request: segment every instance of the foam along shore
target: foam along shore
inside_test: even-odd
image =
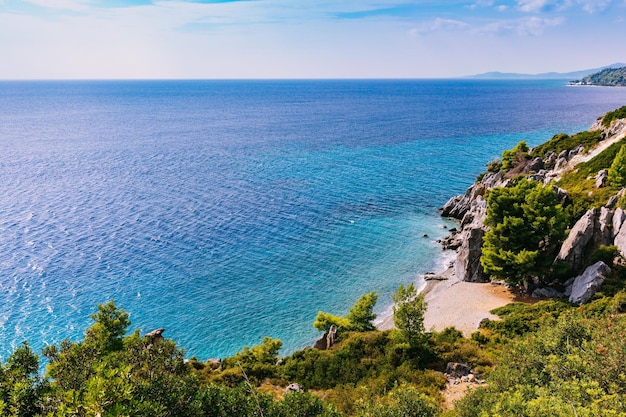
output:
[[[427,305],[424,323],[426,331],[440,331],[448,327],[454,327],[468,337],[477,330],[481,321],[486,318],[495,319],[499,318],[489,312],[494,309],[508,304],[515,301],[515,295],[507,286],[491,283],[464,282],[455,275],[453,267],[449,267],[444,271],[436,275],[437,279],[427,281],[421,292],[425,297]],[[386,330],[394,327],[392,314],[386,314],[376,323],[379,330]]]

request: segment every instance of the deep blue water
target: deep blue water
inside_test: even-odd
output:
[[[230,355],[245,345],[256,344],[266,335],[282,339],[287,353],[310,343],[318,335],[312,324],[318,309],[343,315],[360,295],[373,290],[380,293],[379,312],[390,306],[390,294],[399,284],[414,281],[443,262],[435,240],[445,234],[437,210],[450,196],[463,192],[488,161],[525,138],[533,146],[560,132],[574,133],[587,128],[597,116],[626,104],[626,89],[567,87],[556,81],[493,81],[439,80],[435,81],[182,81],[108,82],[0,82],[0,358],[26,338],[37,351],[46,344],[81,338],[98,303],[112,300],[131,313],[131,330],[166,327],[165,335],[201,359]]]

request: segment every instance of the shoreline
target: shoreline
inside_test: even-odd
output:
[[[424,317],[424,326],[426,331],[441,331],[448,327],[454,327],[468,337],[477,330],[480,323],[484,318],[499,319],[496,315],[489,313],[493,309],[507,305],[517,300],[516,295],[507,287],[500,284],[467,282],[463,281],[456,276],[453,266],[448,266],[445,270],[435,274],[441,280],[426,280],[424,284],[419,286],[419,293],[424,294],[427,307]],[[388,330],[394,328],[392,310],[387,310],[376,320],[376,327],[380,330]],[[456,259],[456,252],[450,258]]]

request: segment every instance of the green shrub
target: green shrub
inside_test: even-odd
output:
[[[626,145],[622,145],[619,150],[610,167],[608,171],[608,183],[614,187],[620,188],[626,185]]]
[[[490,172],[495,173],[499,172],[502,168],[502,162],[500,158],[497,158],[493,160],[486,164],[487,171]]]
[[[612,245],[608,246],[604,245],[601,245],[591,253],[589,264],[593,264],[599,261],[601,261],[610,266],[612,266],[615,258],[620,255],[620,251],[616,246]]]
[[[587,151],[601,140],[602,131],[583,131],[571,136],[564,133],[560,133],[553,136],[553,138],[546,142],[533,148],[530,154],[533,157],[539,157],[543,158],[550,151],[558,154],[565,150],[570,150],[579,145],[583,145],[585,151]]]
[[[526,141],[521,141],[512,149],[503,151],[501,161],[502,159],[502,164],[501,169],[504,171],[508,171],[516,166],[525,159],[528,155],[529,148],[526,143]]]
[[[614,120],[616,120],[626,118],[626,106],[623,106],[623,107],[607,113],[605,115],[602,119],[602,125],[605,127],[609,127]]]
[[[535,276],[546,276],[553,262],[555,253],[564,236],[567,223],[567,217],[561,205],[557,200],[555,191],[549,186],[522,178],[512,188],[497,187],[491,190],[487,197],[487,214],[484,223],[490,229],[485,233],[480,262],[487,274],[504,280],[513,285],[518,285]]]

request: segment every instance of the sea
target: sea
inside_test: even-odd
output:
[[[436,242],[455,223],[441,218],[438,210],[449,197],[463,193],[490,161],[523,139],[532,147],[561,132],[572,134],[587,129],[598,116],[626,104],[626,88],[570,87],[561,81],[453,80],[111,81],[0,81],[0,359],[4,360],[25,340],[38,353],[45,345],[81,340],[99,303],[112,300],[131,315],[130,333],[138,328],[142,334],[160,328],[190,356],[203,360],[228,356],[269,336],[283,341],[283,356],[313,343],[320,333],[311,326],[319,310],[343,316],[361,295],[373,291],[380,294],[376,310],[380,317],[390,313],[391,293],[401,284],[422,284],[423,273],[442,269],[449,260]]]

